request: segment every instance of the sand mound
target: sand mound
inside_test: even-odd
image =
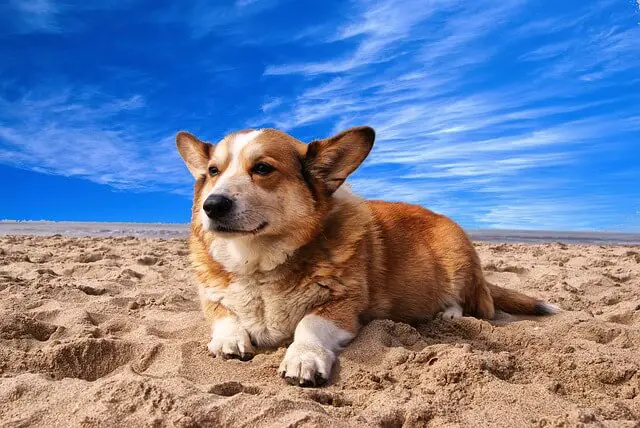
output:
[[[10,427],[172,426],[183,427],[216,426],[377,426],[386,427],[439,426],[595,426],[636,427],[640,416],[640,248],[557,244],[537,245],[477,244],[490,281],[545,298],[566,310],[559,316],[538,320],[504,316],[494,323],[468,318],[448,322],[437,318],[418,327],[382,320],[369,324],[340,358],[336,372],[328,387],[314,390],[287,386],[275,373],[285,349],[259,354],[250,362],[224,361],[211,357],[206,350],[208,332],[200,314],[195,289],[190,279],[185,241],[124,238],[8,237],[0,237],[0,425]]]

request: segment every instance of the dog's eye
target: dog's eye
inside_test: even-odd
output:
[[[259,175],[267,175],[274,171],[275,169],[274,167],[268,164],[263,162],[258,162],[260,163],[255,164],[252,169],[252,172]]]
[[[210,166],[208,170],[210,176],[213,177],[218,175],[219,173],[219,171],[217,167],[213,166]]]

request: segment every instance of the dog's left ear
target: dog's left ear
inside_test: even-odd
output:
[[[324,183],[327,195],[331,195],[341,186],[348,176],[358,168],[368,155],[372,148],[375,137],[375,130],[370,127],[364,126],[351,128],[327,139],[314,141],[308,145],[307,152],[305,158],[307,167],[312,175]]]
[[[207,168],[210,156],[212,145],[201,141],[193,135],[185,131],[179,131],[176,136],[176,145],[179,152],[187,167],[193,176],[197,178],[207,173]]]

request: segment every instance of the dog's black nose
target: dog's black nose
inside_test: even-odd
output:
[[[213,194],[208,196],[203,205],[203,208],[208,217],[214,219],[219,218],[231,211],[233,205],[233,201],[229,198],[223,195],[217,194]]]

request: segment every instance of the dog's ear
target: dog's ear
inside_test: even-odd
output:
[[[185,131],[177,132],[176,139],[176,145],[179,152],[187,167],[193,176],[196,178],[206,174],[211,151],[213,146],[211,144],[203,142],[193,135]]]
[[[314,141],[308,145],[305,161],[308,169],[311,174],[323,182],[327,194],[331,195],[341,186],[348,176],[356,170],[365,159],[371,150],[375,139],[375,130],[370,127],[365,126],[351,128],[327,139]]]

